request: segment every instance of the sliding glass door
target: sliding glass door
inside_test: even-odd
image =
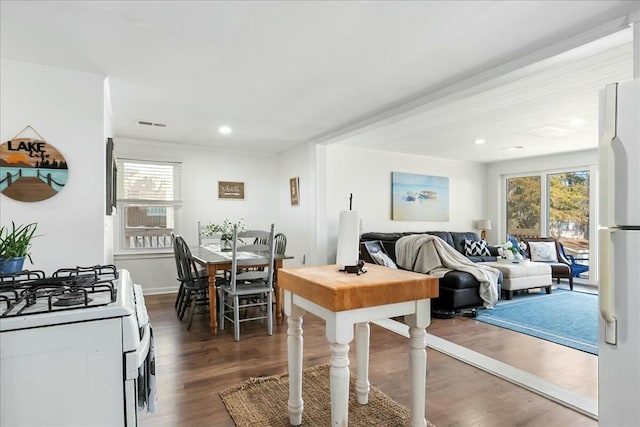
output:
[[[590,258],[589,250],[590,228],[590,169],[572,171],[543,171],[538,174],[506,178],[506,233],[525,240],[530,237],[553,237],[563,244],[566,254],[572,261],[576,277],[589,279],[589,263],[595,264],[595,260]]]
[[[574,268],[574,275],[583,278],[588,278],[589,254],[590,195],[590,172],[586,170],[547,174],[548,214],[548,234],[563,244],[566,254],[573,260]]]
[[[527,176],[508,178],[506,182],[507,188],[506,195],[507,233],[514,236],[519,239],[541,235],[541,202],[542,198],[541,189],[541,177],[539,176]]]

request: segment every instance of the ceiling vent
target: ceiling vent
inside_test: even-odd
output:
[[[167,127],[167,125],[162,123],[157,123],[146,121],[138,121],[137,123],[140,125],[148,126],[163,127]]]

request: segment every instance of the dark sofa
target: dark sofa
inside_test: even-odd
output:
[[[482,306],[483,302],[479,294],[479,282],[469,273],[458,271],[451,271],[439,280],[439,297],[432,301],[432,309],[436,311],[453,313],[462,309]],[[362,234],[360,238],[360,242],[380,241],[389,257],[395,262],[396,258],[395,245],[397,240],[404,236],[415,234],[428,234],[437,236],[453,247],[464,256],[465,239],[479,241],[480,237],[476,233],[466,232],[426,231],[428,232],[402,232],[388,233],[370,232]],[[496,261],[498,254],[498,247],[489,246],[491,256],[480,256],[466,257],[475,262]],[[365,262],[376,263],[365,250],[361,251],[362,258]],[[501,274],[498,281],[499,287],[503,279]]]

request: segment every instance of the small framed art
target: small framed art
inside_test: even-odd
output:
[[[229,199],[244,200],[245,196],[244,182],[236,182],[218,181],[218,199]]]
[[[293,177],[295,178],[290,178],[290,194],[291,206],[298,206],[299,204],[299,177]]]

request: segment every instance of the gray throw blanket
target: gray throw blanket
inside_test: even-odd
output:
[[[480,282],[480,296],[484,302],[484,308],[492,308],[498,300],[497,285],[499,274],[497,269],[487,266],[476,264],[465,257],[439,237],[426,234],[415,234],[399,238],[396,243],[396,264],[405,269],[441,277],[450,271],[455,270],[467,272]]]

